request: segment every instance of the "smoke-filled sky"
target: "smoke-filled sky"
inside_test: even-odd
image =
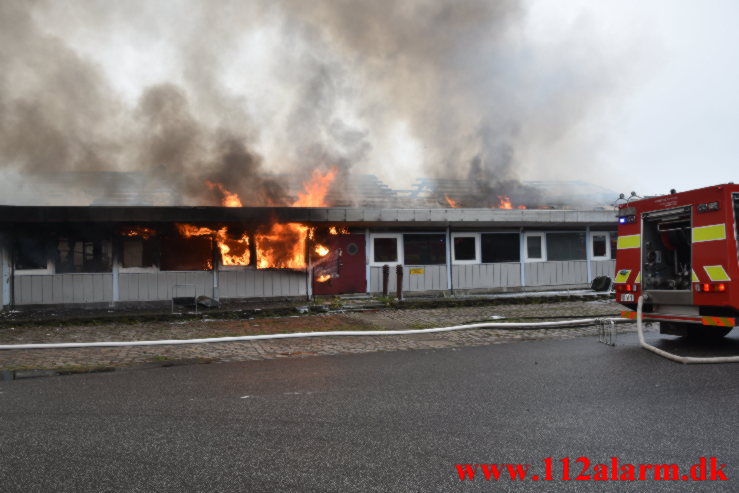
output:
[[[708,2],[545,0],[373,0],[135,1],[99,1],[3,0],[0,7],[0,187],[7,203],[12,191],[33,195],[36,179],[52,171],[140,171],[153,187],[170,187],[187,203],[214,203],[218,191],[203,184],[218,181],[241,196],[246,205],[287,204],[279,174],[308,175],[315,168],[338,167],[341,177],[351,173],[374,173],[393,187],[408,187],[416,177],[471,178],[492,192],[512,180],[584,180],[621,192],[660,193],[731,181],[739,144],[733,132],[739,122],[738,72],[733,63],[737,35],[731,24],[739,7],[729,0]]]

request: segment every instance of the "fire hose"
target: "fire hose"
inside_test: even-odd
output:
[[[685,364],[729,363],[739,362],[739,356],[719,357],[697,357],[681,356],[665,351],[647,343],[644,337],[642,327],[642,313],[644,297],[640,296],[638,300],[637,309],[637,331],[641,347],[657,354],[671,360]]]
[[[528,329],[586,326],[604,321],[625,322],[629,321],[619,318],[586,318],[582,319],[538,322],[492,322],[469,324],[446,327],[423,329],[395,330],[339,331],[307,332],[258,335],[192,339],[181,339],[138,341],[112,341],[90,342],[48,343],[14,344],[0,345],[0,350],[23,349],[47,349],[70,348],[99,347],[150,346],[230,342],[319,337],[342,336],[383,336],[424,334],[474,329],[492,328],[505,329]]]

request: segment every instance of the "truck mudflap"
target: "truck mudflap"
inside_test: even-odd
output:
[[[704,316],[700,317],[678,316],[665,315],[652,313],[645,313],[641,316],[644,320],[680,322],[699,324],[709,326],[732,327],[736,326],[736,319],[729,317],[722,317]],[[621,311],[621,317],[627,319],[636,320],[637,316],[637,313],[633,311]]]

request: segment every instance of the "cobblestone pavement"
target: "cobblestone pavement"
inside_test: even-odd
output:
[[[44,326],[0,329],[0,344],[44,342],[177,339],[323,330],[394,330],[448,326],[490,320],[500,316],[510,320],[537,320],[599,316],[615,316],[621,311],[620,306],[610,301],[581,301],[544,304],[508,305],[398,310],[385,310],[245,320],[202,320],[183,322],[154,322],[135,324],[107,324],[95,326]],[[526,330],[483,329],[399,336],[349,336],[177,345],[101,348],[40,349],[34,350],[0,350],[0,369],[77,369],[134,366],[144,364],[169,364],[180,361],[193,362],[219,362],[372,352],[461,347],[550,339],[566,339],[597,335],[597,327],[588,327]],[[618,331],[633,331],[633,325],[620,325]]]

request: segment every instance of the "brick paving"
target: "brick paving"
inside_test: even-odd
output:
[[[244,320],[201,320],[174,322],[152,322],[133,324],[108,323],[99,325],[69,326],[29,326],[0,329],[0,344],[51,342],[180,339],[323,330],[398,330],[446,326],[494,320],[496,316],[510,320],[529,320],[609,316],[619,315],[621,307],[611,301],[579,301],[544,304],[529,304],[411,309],[394,309]],[[350,336],[157,346],[15,350],[0,350],[0,369],[76,369],[137,366],[144,364],[171,364],[175,362],[221,362],[373,352],[462,347],[550,339],[565,339],[597,335],[597,327],[524,330],[482,329],[399,336]],[[633,326],[621,325],[619,332],[633,330]]]

